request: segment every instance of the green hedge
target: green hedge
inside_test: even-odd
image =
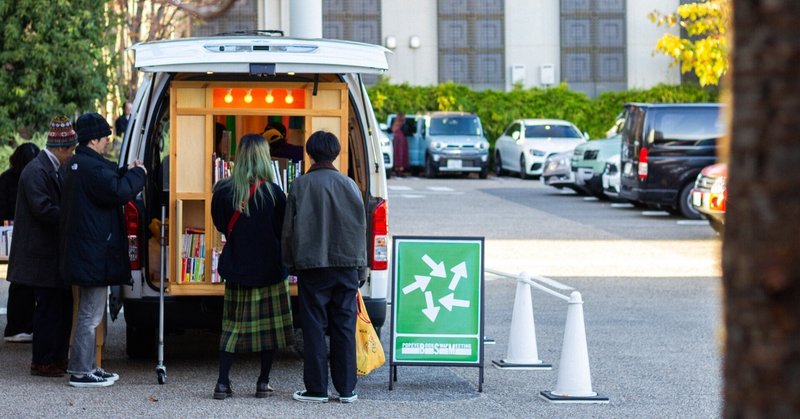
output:
[[[546,89],[539,88],[523,89],[518,87],[509,92],[491,90],[475,91],[465,86],[449,82],[436,86],[411,86],[407,84],[393,85],[383,79],[368,90],[378,120],[385,123],[387,115],[400,111],[411,114],[437,110],[450,110],[476,113],[481,118],[488,140],[492,143],[513,120],[523,118],[549,118],[569,120],[590,134],[591,138],[603,138],[626,102],[674,103],[685,102],[716,102],[720,99],[717,91],[686,85],[669,86],[663,84],[647,90],[633,90],[603,93],[593,100],[582,93],[570,90],[566,84]]]

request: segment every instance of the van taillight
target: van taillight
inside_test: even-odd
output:
[[[648,174],[648,148],[641,148],[639,153],[638,172],[638,176],[640,181],[646,181]]]
[[[133,201],[130,201],[125,204],[124,211],[125,223],[128,245],[128,251],[131,269],[136,270],[140,269],[139,235],[140,228],[139,213],[138,209]]]
[[[375,208],[372,215],[372,245],[371,250],[372,270],[386,270],[388,267],[388,206],[386,200],[382,200]]]

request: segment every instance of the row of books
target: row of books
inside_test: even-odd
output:
[[[197,282],[205,282],[205,230],[190,227],[185,229],[182,235],[181,258],[181,269],[176,282],[178,283]]]
[[[5,225],[0,228],[0,259],[5,260],[7,259],[10,253],[11,244],[12,238],[13,226]]]
[[[216,184],[217,182],[230,176],[233,166],[233,162],[228,161],[221,157],[217,157],[216,154],[213,154],[212,159],[213,163],[212,178],[212,184]]]
[[[302,174],[302,162],[297,162],[289,160],[272,160],[272,164],[274,172],[276,175],[276,182],[285,193],[289,193],[294,180]]]

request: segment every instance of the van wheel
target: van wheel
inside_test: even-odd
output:
[[[520,166],[519,171],[520,177],[523,181],[529,178],[526,171],[526,164],[524,155],[520,155]]]
[[[479,173],[479,178],[482,179],[486,179],[488,176],[489,169],[488,168],[488,164],[485,168],[484,166]]]
[[[678,198],[677,207],[681,215],[688,219],[698,220],[702,218],[701,213],[696,210],[692,204],[691,199],[691,190],[693,187],[693,183],[687,183],[681,190]]]
[[[425,174],[426,178],[432,179],[436,176],[437,172],[436,168],[434,167],[434,163],[430,157],[426,155]]]
[[[495,173],[498,177],[503,175],[505,171],[502,166],[502,161],[501,156],[499,152],[496,152],[494,161],[495,167]]]
[[[141,329],[127,325],[126,328],[126,354],[132,359],[155,359],[157,352],[157,339],[154,332],[147,332]]]

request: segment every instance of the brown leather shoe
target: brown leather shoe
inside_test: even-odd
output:
[[[31,364],[31,375],[37,376],[50,377],[62,377],[64,374],[64,370],[54,363],[55,364]]]

